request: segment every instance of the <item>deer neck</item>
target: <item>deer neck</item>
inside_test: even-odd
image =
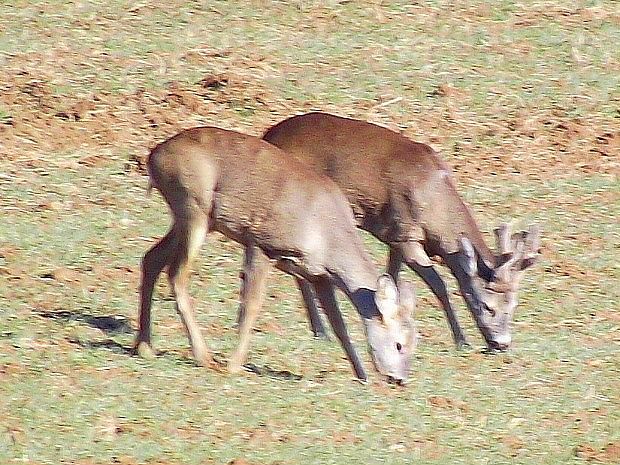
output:
[[[487,245],[481,232],[473,216],[469,207],[465,203],[461,202],[464,209],[464,212],[462,220],[464,224],[461,225],[461,229],[472,244],[478,256],[488,268],[493,268],[495,264],[495,257],[493,253]]]
[[[495,259],[494,255],[484,240],[482,234],[479,229],[475,227],[468,233],[468,238],[472,243],[480,259],[484,261],[487,266],[492,268],[495,264]]]
[[[362,261],[353,261],[351,257],[347,257],[345,266],[337,266],[330,270],[330,274],[337,287],[341,289],[350,299],[359,315],[364,319],[370,319],[375,318],[380,315],[379,311],[376,305],[374,297],[376,292],[378,275],[369,259],[364,258]]]

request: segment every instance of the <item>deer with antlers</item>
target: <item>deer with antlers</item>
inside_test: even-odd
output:
[[[535,263],[538,257],[540,232],[537,226],[530,227],[528,231],[512,235],[505,224],[496,230],[498,252],[493,254],[487,245],[469,209],[458,194],[449,169],[432,148],[424,144],[414,142],[391,130],[369,123],[322,113],[311,113],[292,117],[275,125],[264,134],[264,139],[282,149],[304,165],[332,179],[343,190],[352,206],[358,225],[389,246],[388,273],[396,279],[404,262],[431,288],[443,307],[456,344],[461,347],[467,343],[448,294],[446,285],[430,259],[438,256],[456,278],[462,294],[489,348],[503,350],[508,348],[512,341],[510,326],[517,303],[517,291],[524,271]],[[323,335],[324,331],[308,283],[299,282],[315,335]]]

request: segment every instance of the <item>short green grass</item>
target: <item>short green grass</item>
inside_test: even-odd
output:
[[[618,149],[610,146],[598,172],[580,169],[575,154],[588,158],[597,135],[618,131],[619,69],[620,16],[613,1],[557,2],[344,2],[334,1],[170,2],[156,5],[116,0],[112,2],[16,2],[0,5],[0,58],[7,74],[19,69],[44,76],[58,96],[129,94],[140,88],[159,89],[174,81],[191,87],[206,74],[231,73],[240,92],[207,123],[260,133],[268,122],[315,107],[400,127],[410,136],[433,144],[456,169],[461,189],[488,237],[498,221],[540,222],[544,232],[542,260],[524,279],[514,326],[515,348],[508,354],[490,356],[480,353],[482,342],[458,295],[453,298],[474,349],[457,353],[436,301],[417,278],[419,328],[424,337],[415,358],[411,382],[405,389],[386,386],[375,374],[367,387],[357,384],[338,344],[312,340],[292,278],[272,272],[266,303],[250,353],[250,361],[274,375],[226,375],[194,366],[164,278],[158,287],[153,311],[157,358],[148,361],[129,356],[136,320],[140,257],[168,227],[166,208],[158,195],[146,196],[146,178],[127,169],[130,158],[149,149],[117,141],[106,164],[93,167],[76,162],[95,153],[93,147],[48,154],[26,142],[1,163],[0,191],[0,463],[172,463],[335,464],[346,463],[579,464],[589,460],[617,464],[620,441],[620,317],[618,311],[620,189],[617,174]],[[240,248],[214,235],[205,244],[191,286],[208,345],[223,359],[234,349]],[[365,354],[362,331],[352,307],[342,299],[343,309],[360,352]],[[572,124],[577,118],[585,129],[562,141],[553,130],[558,121]],[[0,124],[9,126],[23,108],[0,106]],[[379,268],[385,261],[384,247],[365,237]],[[522,122],[534,133],[511,132],[507,127]],[[269,101],[261,104],[248,89],[262,89]]]

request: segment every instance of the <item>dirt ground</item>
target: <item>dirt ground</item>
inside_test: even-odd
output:
[[[2,160],[31,166],[55,162],[50,154],[77,151],[88,153],[76,162],[88,166],[106,165],[110,152],[129,152],[128,170],[141,170],[148,148],[183,129],[200,123],[218,125],[259,135],[271,125],[288,116],[318,107],[315,102],[285,102],[262,84],[260,77],[235,74],[235,70],[217,75],[208,74],[194,84],[167,83],[163,88],[149,89],[139,88],[131,92],[104,92],[82,95],[54,93],[50,85],[62,72],[62,61],[80,61],[88,59],[68,53],[59,56],[53,68],[48,70],[39,65],[46,59],[35,54],[12,58],[2,71],[2,90],[0,106],[10,109],[10,114],[0,119],[0,132],[2,136]],[[463,177],[479,177],[499,173],[519,173],[542,181],[577,173],[620,174],[620,137],[613,121],[603,122],[590,118],[570,117],[560,110],[547,109],[536,114],[506,115],[496,114],[492,121],[480,125],[461,120],[454,122],[440,111],[416,122],[415,132],[421,134],[449,131],[466,134],[473,139],[491,135],[501,140],[501,145],[487,149],[484,157],[477,159],[475,164],[455,164],[454,169]],[[439,106],[447,111],[467,100],[467,96],[446,84],[436,87]],[[241,124],[234,108],[240,100],[250,102],[258,109],[250,127]],[[380,108],[346,108],[346,112],[382,123]],[[388,127],[398,130],[399,126],[412,126],[407,114],[397,118],[391,117]],[[505,152],[508,147],[522,151],[529,155],[516,159]],[[327,102],[322,108],[343,114],[341,110]],[[245,64],[249,68],[260,66],[259,62]],[[373,118],[372,111],[380,113]]]

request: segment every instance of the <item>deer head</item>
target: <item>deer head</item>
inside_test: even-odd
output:
[[[528,231],[522,231],[511,235],[508,224],[503,224],[495,230],[498,251],[492,268],[486,265],[483,260],[478,258],[470,241],[463,236],[460,240],[462,263],[464,269],[471,279],[472,292],[469,297],[474,303],[474,317],[490,349],[499,350],[506,350],[511,344],[511,331],[510,327],[518,301],[517,296],[518,288],[524,271],[535,263],[539,255],[540,241],[540,231],[537,225],[531,226]]]
[[[390,382],[402,384],[406,381],[410,367],[410,358],[417,345],[417,335],[412,317],[415,306],[415,293],[413,287],[408,281],[399,280],[398,287],[389,275],[385,274],[378,278],[377,287],[374,297],[375,303],[382,317],[364,320],[369,346],[370,355],[373,363],[378,372],[386,376]]]

